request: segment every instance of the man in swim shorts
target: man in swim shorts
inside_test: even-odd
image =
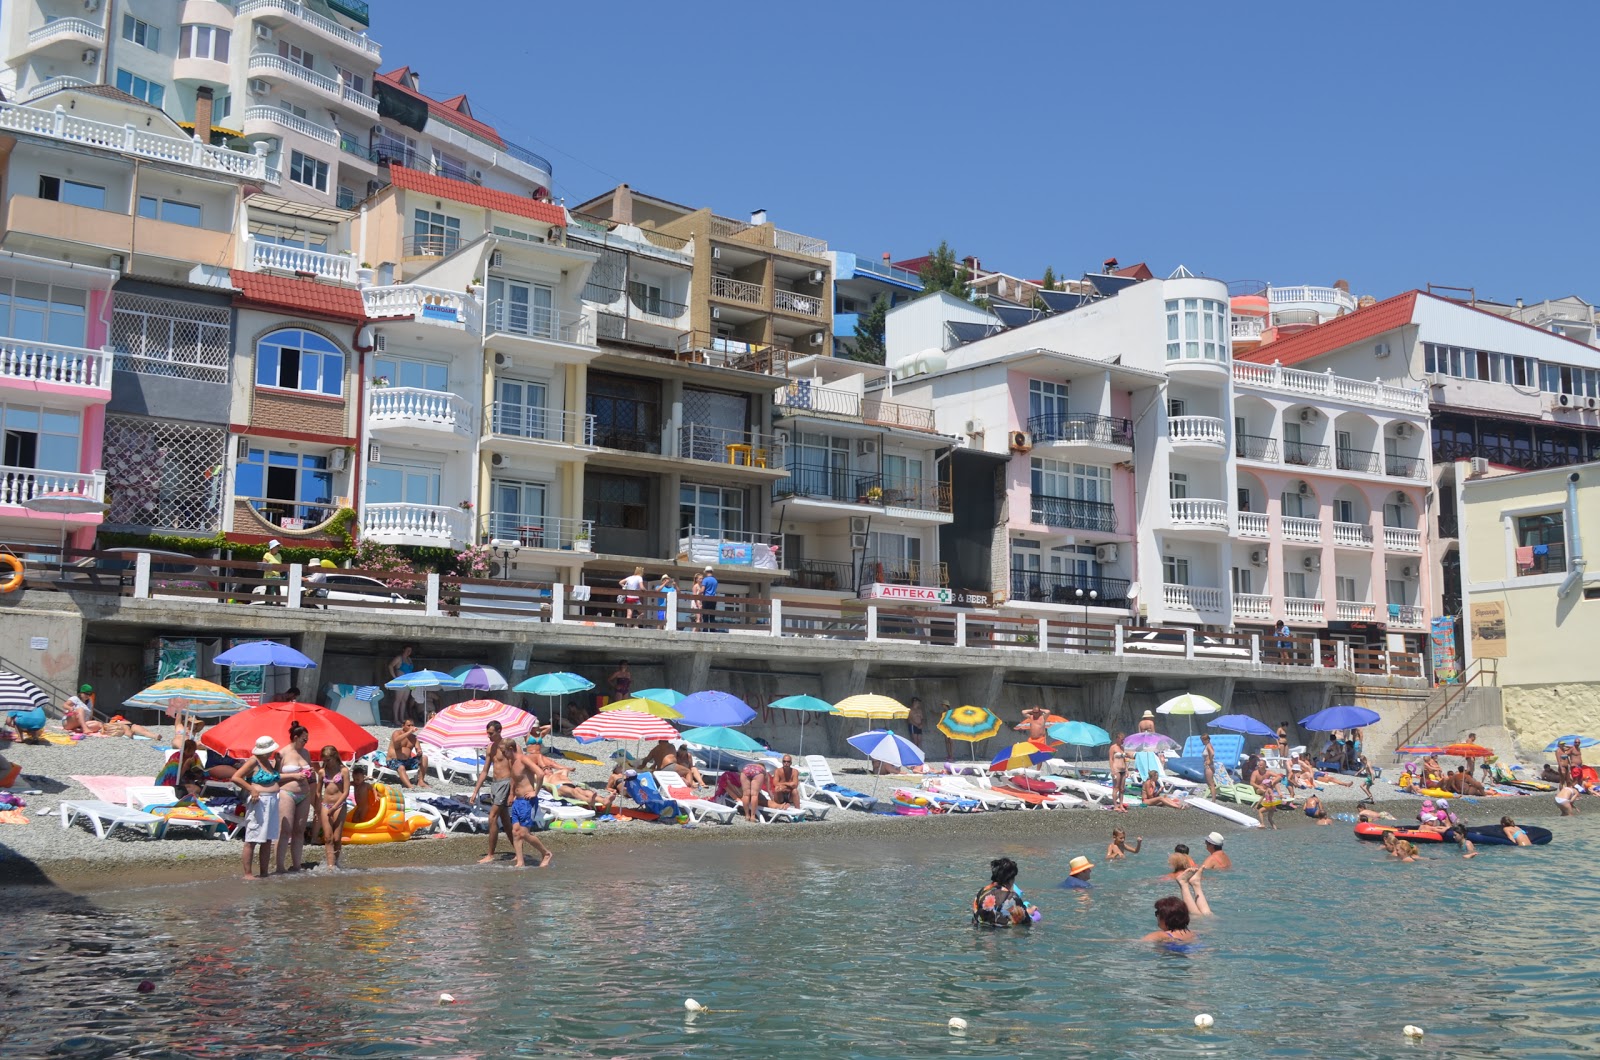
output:
[[[489,810],[489,851],[478,863],[492,862],[496,856],[499,832],[503,827],[509,838],[513,830],[509,815],[509,804],[512,778],[511,765],[515,751],[514,741],[503,740],[501,724],[492,720],[486,727],[490,742],[487,759],[472,792],[471,801],[475,802],[486,779],[490,781],[491,800]]]
[[[421,751],[413,719],[407,715],[403,720],[400,728],[392,734],[387,753],[388,764],[394,769],[402,788],[427,787],[426,779],[427,757]],[[415,774],[415,784],[408,774],[408,770]]]
[[[1013,728],[1017,731],[1026,731],[1026,739],[1041,746],[1048,746],[1047,723],[1047,712],[1040,706],[1035,705],[1024,710],[1022,721]]]
[[[530,841],[542,856],[538,867],[547,867],[554,854],[536,837],[538,796],[543,783],[543,773],[528,757],[517,753],[514,741],[502,741],[502,747],[510,746],[511,764],[511,792],[510,817],[512,828],[512,842],[515,855],[513,865],[519,868],[526,867],[523,844]]]
[[[925,715],[922,700],[917,697],[912,697],[908,706],[907,722],[910,741],[919,748],[923,747],[922,738],[925,721]]]

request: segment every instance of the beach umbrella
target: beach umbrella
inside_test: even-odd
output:
[[[428,669],[403,674],[385,683],[384,688],[398,690],[443,688],[452,686],[453,679],[450,674]]]
[[[713,748],[734,752],[761,753],[767,750],[764,746],[752,738],[734,729],[722,726],[705,726],[686,730],[680,735],[683,741],[697,746]]]
[[[1228,714],[1208,722],[1206,727],[1251,736],[1271,737],[1275,733],[1271,728],[1253,717],[1242,714]]]
[[[26,714],[35,711],[44,711],[50,703],[49,696],[31,681],[13,672],[0,670],[0,714]]]
[[[21,506],[32,511],[68,515],[103,513],[109,507],[107,503],[88,496],[70,491],[47,491],[22,502]],[[65,541],[67,526],[63,519],[59,527],[58,549],[62,569],[66,567]]]
[[[683,694],[669,688],[652,688],[632,693],[632,698],[648,700],[672,706],[685,697]]]
[[[253,667],[276,666],[299,669],[316,667],[316,663],[304,654],[286,645],[271,641],[259,640],[237,645],[215,657],[216,664],[233,667]]]
[[[1428,744],[1422,745],[1413,744],[1396,748],[1396,754],[1432,755],[1444,752],[1444,745]]]
[[[568,672],[552,672],[528,678],[513,687],[514,691],[555,698],[578,692],[592,690],[595,686],[592,682],[578,675]],[[552,702],[552,721],[557,723],[556,728],[559,728],[559,722],[564,720],[564,701],[559,708]]]
[[[679,715],[682,722],[691,726],[736,726],[745,724],[756,717],[756,712],[742,700],[728,693],[719,691],[700,691],[685,697],[671,706]]]
[[[226,716],[249,708],[250,704],[223,686],[197,678],[181,677],[160,681],[123,701],[123,706],[162,710],[170,715],[181,711],[195,717],[213,718]]]
[[[1158,753],[1179,749],[1179,744],[1174,740],[1162,734],[1150,732],[1137,732],[1126,737],[1123,741],[1124,748],[1135,751],[1149,751]]]
[[[991,771],[1000,772],[1024,768],[1046,761],[1054,755],[1054,749],[1028,741],[1021,741],[1000,752],[991,762],[990,767]]]
[[[923,751],[904,738],[885,730],[872,730],[848,738],[847,742],[874,760],[892,766],[900,768],[922,764],[925,760]]]
[[[857,694],[840,701],[834,705],[833,712],[836,716],[854,718],[864,718],[903,719],[909,714],[908,708],[896,700],[886,696],[870,694]]]
[[[675,709],[656,701],[635,697],[627,699],[611,701],[603,705],[600,709],[603,713],[618,710],[626,710],[651,714],[666,720],[680,720],[680,716]]]
[[[767,705],[772,709],[800,712],[800,723],[799,754],[803,757],[804,728],[807,714],[823,714],[832,713],[834,706],[821,699],[808,695],[795,695],[777,699]]]
[[[1171,715],[1202,715],[1221,712],[1221,705],[1207,697],[1193,693],[1184,693],[1166,701],[1156,708],[1156,713]]]
[[[1583,736],[1569,734],[1558,738],[1550,743],[1544,750],[1547,753],[1554,753],[1558,748],[1558,744],[1571,744],[1576,742],[1580,748],[1588,748],[1600,744],[1600,740]]]
[[[1047,728],[1047,735],[1052,739],[1077,748],[1102,746],[1111,743],[1111,736],[1104,728],[1080,721],[1070,721],[1051,725]],[[1080,760],[1081,752],[1075,751],[1075,761]]]
[[[937,723],[937,730],[951,739],[974,743],[992,738],[1000,732],[1004,724],[997,715],[985,708],[969,705],[963,705],[944,712]]]
[[[631,711],[613,711],[599,713],[576,726],[571,734],[581,742],[586,743],[601,740],[626,741],[657,740],[662,739],[671,740],[679,738],[680,733],[664,720],[647,713]]]
[[[315,758],[323,746],[333,745],[347,761],[377,750],[378,742],[374,736],[350,719],[316,704],[297,702],[275,702],[259,705],[238,713],[203,732],[199,741],[208,748],[222,754],[241,759],[251,757],[256,740],[263,735],[271,736],[282,745],[288,745],[290,725],[297,721],[309,730],[308,755]]]
[[[445,707],[436,713],[418,733],[418,739],[441,748],[480,748],[488,745],[486,727],[492,721],[498,721],[502,727],[502,737],[510,739],[521,739],[531,734],[538,725],[537,718],[525,711],[496,700],[473,699]]]
[[[1491,757],[1496,753],[1491,749],[1478,744],[1458,743],[1446,745],[1440,753],[1450,757],[1457,757],[1470,759]]]
[[[1329,707],[1300,721],[1300,727],[1313,731],[1330,731],[1364,727],[1377,723],[1380,719],[1380,715],[1372,710],[1357,706],[1339,705]]]
[[[476,690],[504,690],[508,688],[508,683],[502,674],[495,668],[477,664],[456,667],[451,671],[452,687]]]

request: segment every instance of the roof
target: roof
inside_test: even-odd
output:
[[[1145,262],[1141,262],[1134,265],[1123,267],[1112,271],[1111,275],[1145,280],[1154,278],[1154,274]]]
[[[409,66],[404,66],[387,73],[377,73],[374,78],[426,104],[430,116],[460,127],[501,148],[507,145],[494,128],[472,117],[465,94],[458,95],[447,101],[436,100],[411,88],[409,84],[412,73]]]
[[[473,183],[444,177],[397,165],[390,165],[390,177],[393,185],[402,189],[537,220],[550,225],[567,225],[566,213],[561,205],[482,187]]]
[[[1417,298],[1422,292],[1414,289],[1333,319],[1294,335],[1268,343],[1248,352],[1235,352],[1235,359],[1263,363],[1277,363],[1290,366],[1396,329],[1412,322]]]
[[[234,301],[307,315],[359,324],[366,319],[364,304],[359,292],[353,288],[337,286],[308,280],[275,276],[239,270],[230,270],[231,282],[240,292]]]
[[[44,93],[29,102],[35,102],[61,92],[66,92],[103,97],[117,102],[134,105],[144,109],[164,114],[161,108],[153,105],[146,101],[121,90],[110,84],[91,84],[87,85],[66,86]]]

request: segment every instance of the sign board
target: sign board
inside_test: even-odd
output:
[[[421,316],[424,320],[449,322],[453,323],[460,322],[462,318],[461,312],[452,306],[428,302],[424,302],[421,307],[422,311]]]
[[[718,562],[725,565],[753,566],[754,562],[754,545],[749,542],[739,542],[721,541],[718,553]]]
[[[1506,658],[1508,646],[1506,604],[1502,601],[1471,603],[1472,654],[1474,658]]]
[[[959,606],[975,608],[990,608],[1004,602],[1002,594],[978,590],[963,590],[954,590],[952,602]]]
[[[1439,684],[1457,684],[1460,678],[1456,643],[1456,623],[1453,616],[1432,618],[1430,630],[1430,642],[1435,682]]]
[[[40,636],[32,636],[30,639],[30,649],[35,650],[47,650],[49,646],[49,641],[48,637]]]
[[[880,583],[873,583],[863,589],[861,596],[866,599],[947,605],[952,603],[954,595],[950,589],[944,588],[899,585]]]

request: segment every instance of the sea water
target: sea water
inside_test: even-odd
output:
[[[1398,864],[1342,826],[1230,834],[1234,871],[1206,875],[1215,916],[1199,923],[1200,945],[1179,954],[1136,941],[1154,927],[1152,901],[1174,888],[1159,878],[1172,843],[1152,841],[1127,861],[1105,863],[1104,844],[948,842],[933,828],[918,842],[563,843],[551,870],[465,867],[355,871],[282,880],[150,887],[83,897],[10,893],[0,956],[0,1057],[415,1057],[620,1056],[763,1057],[1053,1056],[1572,1057],[1600,1049],[1599,885],[1583,852],[1600,825],[1584,817],[1554,823],[1556,843],[1537,849],[1488,848],[1466,861],[1453,846],[1427,850],[1421,863]],[[998,853],[1018,860],[1022,884],[1045,918],[1031,930],[979,930],[969,926],[970,901]],[[1088,892],[1058,889],[1070,856],[1086,853],[1096,865]],[[1408,1023],[1427,1032],[1419,1043],[1401,1036]],[[968,1021],[963,1035],[947,1028],[951,1016]],[[1193,1026],[1198,1013],[1215,1017],[1210,1030]],[[688,997],[708,1011],[686,1013]]]

